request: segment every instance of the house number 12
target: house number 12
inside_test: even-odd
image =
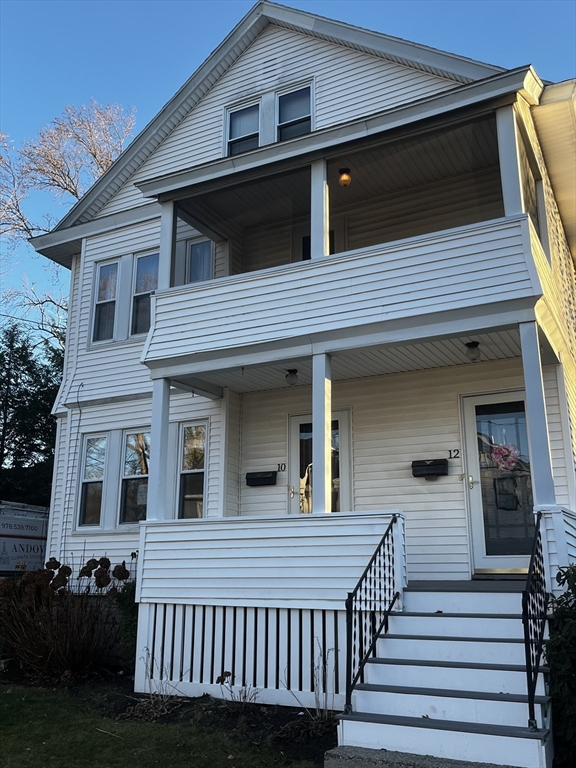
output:
[[[460,449],[451,449],[453,450],[449,450],[449,457],[450,459],[459,458],[460,456]]]

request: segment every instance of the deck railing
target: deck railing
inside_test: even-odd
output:
[[[544,636],[546,624],[549,595],[546,589],[544,558],[541,527],[542,513],[538,512],[536,519],[536,529],[526,585],[522,595],[522,617],[524,632],[528,699],[529,716],[528,725],[531,730],[537,730],[537,723],[535,715],[535,694],[543,648]]]
[[[369,658],[375,655],[377,641],[380,635],[387,632],[389,615],[396,601],[400,598],[399,586],[396,582],[394,535],[398,516],[394,515],[354,590],[347,595],[346,606],[347,654],[346,661],[346,690],[345,711],[350,713],[352,693],[356,684],[363,679],[364,667]]]

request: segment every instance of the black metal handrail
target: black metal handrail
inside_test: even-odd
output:
[[[388,617],[393,606],[400,595],[395,589],[394,576],[394,525],[399,517],[394,514],[381,540],[353,591],[347,594],[346,607],[347,652],[346,661],[346,692],[345,711],[350,713],[352,692],[359,680],[363,681],[364,666],[369,658],[375,655],[376,643],[379,636],[388,629]]]
[[[528,574],[525,588],[522,594],[522,618],[524,629],[524,636],[529,714],[528,725],[531,730],[538,730],[537,721],[535,715],[535,694],[543,648],[548,606],[549,594],[546,589],[544,560],[541,530],[541,523],[542,513],[538,512],[536,519],[536,530]]]

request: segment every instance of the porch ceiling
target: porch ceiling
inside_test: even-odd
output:
[[[519,332],[515,329],[473,335],[441,339],[397,346],[385,346],[365,348],[332,355],[332,381],[340,381],[373,376],[467,364],[471,365],[465,354],[467,341],[479,341],[483,362],[517,357],[521,355]],[[241,393],[287,388],[285,377],[288,369],[295,368],[298,372],[298,386],[310,386],[312,382],[312,367],[310,357],[271,365],[228,369],[224,371],[202,373],[198,378],[206,382]],[[180,376],[178,380],[186,384],[186,376]]]
[[[460,123],[398,141],[350,151],[329,159],[330,206],[333,212],[362,200],[378,197],[498,165],[497,137],[494,115],[487,115],[468,122]],[[222,230],[230,232],[238,227],[247,228],[276,222],[306,219],[310,214],[310,168],[304,168],[220,189],[180,201],[179,205],[190,214],[220,222]],[[342,166],[350,168],[354,180],[349,187],[343,188],[338,183],[339,170]]]

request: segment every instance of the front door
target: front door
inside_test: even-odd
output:
[[[531,475],[527,436],[524,392],[517,392],[464,398],[467,470],[466,478],[470,506],[474,573],[522,573],[527,569],[535,532]]]
[[[312,422],[311,415],[290,416],[290,462],[289,466],[290,488],[290,514],[312,514],[312,490],[313,476],[312,453]],[[351,507],[349,451],[349,420],[347,411],[333,412],[332,429],[332,499],[331,512],[350,511]]]

